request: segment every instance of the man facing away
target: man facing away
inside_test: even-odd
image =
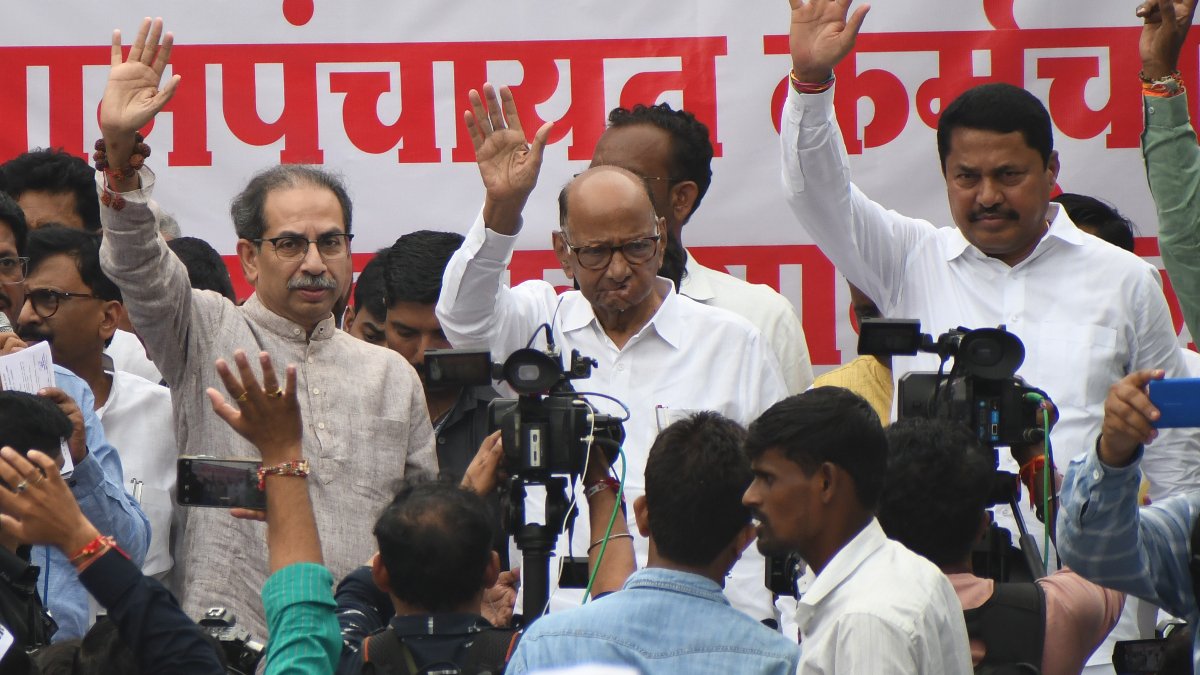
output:
[[[172,392],[179,446],[184,453],[255,457],[253,448],[224,425],[203,399],[204,389],[222,387],[210,364],[218,357],[231,358],[236,349],[271,352],[280,366],[295,363],[304,426],[303,452],[310,465],[310,483],[326,565],[339,578],[372,554],[369,521],[347,515],[369,513],[389,498],[389,485],[400,476],[436,472],[430,424],[417,376],[397,354],[356,340],[335,327],[331,308],[346,294],[351,278],[350,243],[351,203],[343,185],[330,174],[312,167],[284,164],[254,176],[231,207],[243,272],[256,292],[240,307],[215,292],[191,290],[186,271],[156,231],[150,197],[154,174],[129,167],[136,133],[165,105],[178,82],[178,76],[158,90],[173,39],[167,34],[160,48],[161,20],[144,22],[127,59],[121,58],[119,33],[114,36],[113,65],[100,113],[109,169],[97,175],[98,188],[110,204],[100,209],[105,232],[101,255],[104,269],[123,291],[127,309]],[[229,514],[209,508],[189,511],[179,579],[184,608],[194,616],[213,606],[227,606],[253,635],[264,635],[265,624],[259,593],[266,578],[267,552],[256,522],[231,522]]]
[[[947,578],[932,564],[886,536],[873,514],[885,479],[888,445],[877,416],[863,398],[839,387],[819,387],[776,403],[749,426],[746,445],[754,478],[743,499],[758,521],[758,547],[765,555],[799,554],[809,569],[799,581],[796,617],[802,646],[798,674],[878,675],[924,673],[970,673],[972,668],[962,609]]]
[[[794,643],[733,608],[722,591],[727,574],[755,537],[749,509],[740,502],[751,479],[750,466],[741,448],[745,431],[736,423],[709,411],[673,423],[658,436],[650,450],[645,473],[645,493],[632,503],[638,529],[649,539],[648,566],[631,574],[622,589],[583,606],[538,619],[524,634],[510,663],[509,673],[518,674],[583,664],[628,665],[645,674],[679,673],[721,675],[734,672],[787,675],[795,673],[800,654]]]

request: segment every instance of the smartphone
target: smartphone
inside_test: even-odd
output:
[[[1177,378],[1151,381],[1148,388],[1151,401],[1161,413],[1160,419],[1153,425],[1157,428],[1200,427],[1200,378]]]
[[[266,496],[264,491],[259,490],[257,473],[261,465],[261,460],[249,458],[217,458],[209,456],[181,456],[177,463],[177,501],[183,506],[222,508],[243,508],[259,510],[266,510]]]

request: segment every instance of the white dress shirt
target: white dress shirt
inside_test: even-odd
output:
[[[161,578],[173,565],[171,550],[176,474],[177,450],[170,393],[167,388],[130,373],[115,370],[108,399],[96,412],[108,439],[117,449],[123,465],[126,491],[134,495],[132,480],[142,482],[139,503],[150,522],[152,536],[142,569],[145,574]]]
[[[852,182],[842,139],[833,116],[833,92],[804,96],[789,91],[782,127],[783,180],[788,200],[801,225],[847,279],[876,301],[885,317],[920,319],[923,332],[936,336],[959,325],[972,329],[1005,325],[1025,346],[1025,361],[1016,374],[1050,394],[1061,416],[1051,434],[1059,466],[1093,446],[1102,421],[1104,400],[1110,386],[1134,369],[1165,368],[1168,377],[1186,376],[1158,271],[1142,259],[1080,231],[1057,204],[1050,204],[1048,232],[1026,259],[1011,267],[970,244],[956,227],[939,228],[924,220],[906,217],[869,200]],[[1147,450],[1145,468],[1156,498],[1200,484],[1200,440],[1189,434],[1165,433]],[[937,371],[939,358],[931,354],[893,357],[893,375],[896,381],[911,371]],[[1002,453],[1002,468],[1015,466],[1007,452]]]
[[[887,537],[875,518],[833,556],[818,576],[810,570],[797,582],[802,594],[797,602],[796,619],[801,634],[799,675],[911,675],[915,674],[964,675],[973,672],[968,637],[960,603],[950,582],[935,565]]]
[[[789,394],[798,394],[808,389],[815,380],[802,324],[790,302],[769,286],[750,283],[726,273],[702,266],[689,252],[679,293],[703,304],[728,310],[746,319],[760,331],[777,357]]]
[[[112,370],[130,373],[141,377],[155,384],[160,384],[163,380],[162,375],[148,356],[143,345],[136,335],[130,332],[117,329],[109,345],[105,348],[105,352],[112,361]]]
[[[620,349],[602,329],[588,301],[577,290],[558,295],[550,283],[534,279],[510,289],[501,282],[517,238],[487,230],[479,217],[447,266],[436,311],[443,329],[455,348],[489,348],[494,361],[502,362],[507,355],[531,342],[540,349],[546,345],[538,326],[550,324],[556,345],[565,357],[575,349],[599,362],[590,378],[573,383],[579,392],[599,392],[619,398],[629,409],[624,449],[628,464],[624,486],[627,504],[644,493],[644,473],[648,451],[659,430],[659,420],[672,421],[684,413],[712,410],[745,425],[787,393],[776,359],[758,331],[747,321],[725,310],[705,306],[670,291],[670,281],[657,280],[665,299],[653,318]],[[773,615],[769,595],[763,587],[763,559],[752,546],[736,569],[727,590],[733,605],[761,619]],[[576,495],[580,513],[576,523],[572,554],[585,557],[589,543],[587,504],[578,485]],[[552,610],[578,603],[581,594],[565,590],[555,595]],[[598,412],[621,416],[621,408],[605,398],[588,398]],[[540,498],[527,503],[526,522],[541,522],[543,509]],[[645,564],[648,547],[646,538],[634,536],[639,562]],[[559,538],[559,556],[566,554],[566,535]],[[497,389],[512,394],[505,384]]]

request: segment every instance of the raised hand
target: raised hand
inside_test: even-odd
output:
[[[83,414],[76,401],[64,391],[56,387],[51,387],[40,390],[37,394],[54,402],[65,415],[70,419],[73,429],[68,442],[69,451],[74,464],[78,464],[85,459],[87,454],[86,439],[86,430]],[[54,449],[47,449],[48,452]]]
[[[1158,434],[1153,425],[1160,418],[1160,413],[1150,400],[1146,388],[1150,381],[1164,378],[1164,370],[1142,370],[1129,374],[1111,387],[1105,402],[1099,450],[1100,460],[1111,466],[1122,466],[1128,464],[1139,445],[1150,443]]]
[[[1167,76],[1176,70],[1178,58],[1196,9],[1196,0],[1148,0],[1138,7],[1136,14],[1145,21],[1139,42],[1139,49],[1143,66],[1143,75],[1152,80]]]
[[[506,473],[503,466],[504,457],[501,436],[501,431],[497,430],[485,438],[476,454],[465,471],[460,487],[473,491],[481,497],[487,498],[506,477]]]
[[[815,83],[823,82],[831,76],[834,67],[850,52],[867,13],[870,5],[859,6],[848,18],[850,0],[789,0],[792,9],[789,42],[795,76],[802,82]]]
[[[548,121],[537,131],[531,145],[527,140],[511,91],[506,87],[501,87],[498,93],[491,84],[484,84],[482,97],[476,89],[468,92],[472,110],[464,112],[464,119],[475,150],[477,162],[486,191],[484,220],[487,227],[506,234],[514,234],[518,227],[521,210],[536,185],[548,136],[553,125]]]
[[[257,447],[266,467],[301,458],[302,422],[296,392],[296,366],[288,365],[284,387],[279,387],[270,356],[265,351],[259,354],[264,383],[260,386],[244,351],[238,349],[233,356],[239,372],[236,376],[223,358],[216,361],[216,368],[225,387],[237,403],[237,407],[226,401],[220,393],[211,387],[206,391],[215,413],[237,432]]]
[[[94,539],[100,534],[82,513],[70,489],[60,475],[57,464],[47,454],[31,449],[27,459],[11,448],[5,447],[0,452],[0,477],[8,487],[0,487],[0,530],[27,544],[47,544],[56,546],[68,556]]]
[[[100,108],[100,126],[106,142],[109,164],[115,167],[125,167],[132,148],[134,134],[151,120],[172,97],[180,79],[180,75],[173,75],[164,88],[159,88],[172,49],[173,37],[171,33],[163,33],[162,18],[146,18],[142,22],[127,59],[123,59],[121,34],[119,30],[113,31],[111,51],[111,70]]]

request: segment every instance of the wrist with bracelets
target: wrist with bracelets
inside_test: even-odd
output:
[[[151,153],[150,146],[144,142],[144,137],[139,133],[135,133],[132,151],[129,157],[127,166],[113,169],[109,161],[107,151],[107,144],[103,138],[95,141],[92,159],[96,171],[104,173],[106,177],[104,190],[99,199],[103,205],[118,211],[124,208],[125,200],[120,194],[113,191],[107,186],[110,179],[119,181],[135,176]]]
[[[797,78],[794,70],[789,73],[789,80],[792,88],[799,94],[818,94],[823,93],[831,89],[836,79],[832,73],[824,82],[814,83],[804,82]]]
[[[279,476],[305,478],[310,474],[310,466],[308,460],[304,459],[298,460],[292,460],[268,467],[266,466],[260,467],[257,472],[258,480],[258,488],[261,492],[265,490],[265,481],[268,476]]]
[[[94,561],[113,548],[127,558],[129,557],[120,548],[112,536],[99,535],[68,558],[69,562],[80,572]]]
[[[1176,69],[1169,74],[1156,79],[1149,79],[1142,70],[1138,73],[1141,81],[1143,94],[1147,96],[1162,98],[1169,98],[1186,92],[1180,71]]]

